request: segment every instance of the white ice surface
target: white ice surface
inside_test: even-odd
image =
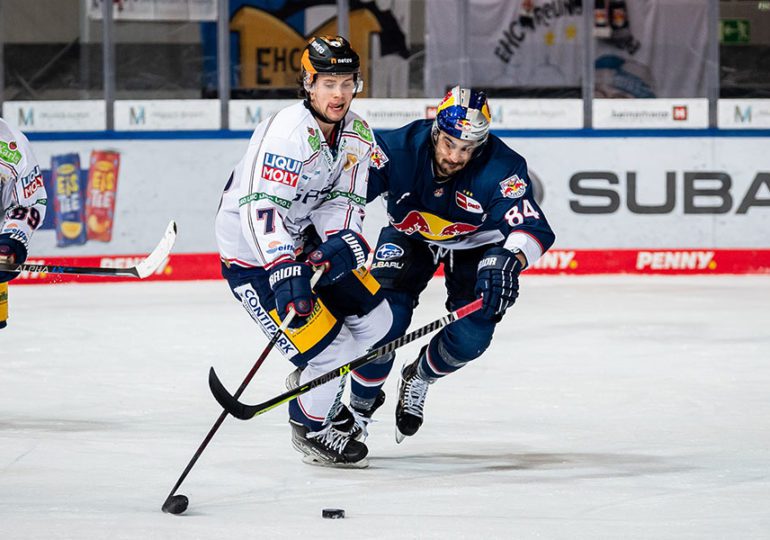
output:
[[[10,287],[10,326],[0,332],[0,539],[192,538],[442,538],[672,538],[770,538],[770,277],[523,277],[520,301],[499,328],[491,349],[471,365],[432,386],[426,404],[426,422],[418,435],[397,446],[393,440],[396,370],[385,386],[388,396],[369,439],[371,467],[366,470],[336,470],[306,466],[291,448],[285,407],[246,422],[228,418],[181,488],[191,501],[188,511],[179,517],[162,514],[159,507],[220,411],[207,388],[207,369],[213,364],[228,388],[234,391],[266,343],[222,282],[162,283]],[[243,398],[255,403],[281,392],[290,364],[275,353],[268,358]],[[443,284],[435,280],[424,295],[413,323],[423,324],[443,314]],[[323,520],[322,508],[345,508],[347,520]],[[413,358],[420,344],[405,347],[396,364]]]

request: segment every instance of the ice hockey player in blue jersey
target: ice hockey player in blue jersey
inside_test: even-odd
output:
[[[419,120],[395,130],[375,135],[378,147],[372,154],[367,201],[382,195],[386,199],[389,223],[380,233],[371,271],[383,288],[393,313],[393,324],[381,344],[405,334],[420,295],[439,266],[443,262],[448,295],[446,306],[451,311],[482,297],[483,309],[444,328],[422,349],[417,359],[402,368],[398,401],[396,408],[397,442],[416,433],[423,421],[423,409],[429,385],[479,357],[489,346],[496,326],[518,297],[519,273],[536,262],[556,239],[534,197],[525,159],[489,132],[491,118],[485,93],[457,86],[448,93],[438,107],[435,120]],[[364,431],[375,409],[385,400],[381,389],[393,365],[394,352],[358,369],[352,377],[351,407]]]

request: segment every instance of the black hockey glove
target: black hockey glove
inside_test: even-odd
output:
[[[23,264],[27,256],[27,251],[24,245],[16,239],[12,238],[10,234],[2,234],[0,237],[0,262],[4,262],[14,264]],[[4,272],[0,271],[0,283],[4,283],[12,280],[19,276],[20,272]]]
[[[358,233],[350,229],[344,229],[328,237],[330,238],[309,254],[308,259],[311,265],[318,267],[324,267],[324,272],[317,285],[321,287],[333,284],[355,269],[365,265],[370,249],[365,239]]]
[[[314,298],[310,282],[313,272],[309,264],[293,261],[277,264],[270,272],[269,283],[274,293],[277,312],[282,321],[293,307],[296,314],[289,326],[291,328],[297,328],[304,325],[307,317],[313,312]]]
[[[512,251],[501,247],[493,247],[486,251],[477,268],[477,280],[474,293],[483,297],[481,315],[486,318],[491,319],[497,315],[503,315],[507,309],[513,305],[518,295],[518,277],[523,268],[521,262]]]

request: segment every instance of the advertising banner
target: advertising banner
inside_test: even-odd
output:
[[[525,87],[556,88],[580,88],[585,54],[585,26],[582,1],[578,0],[426,0],[426,54],[425,69],[426,91],[436,95],[457,84],[463,56],[468,58],[469,80],[473,86],[507,88]],[[592,36],[595,50],[595,96],[610,98],[651,98],[706,97],[706,55],[708,35],[708,2],[699,0],[597,0]]]
[[[718,127],[724,129],[766,129],[770,128],[770,99],[722,99],[718,101]]]
[[[7,101],[2,104],[2,117],[26,133],[37,132],[80,131],[100,131],[106,129],[106,106],[103,100],[71,100],[69,101]]]
[[[67,247],[73,245],[83,245],[87,240],[85,221],[85,211],[84,190],[82,185],[79,154],[75,153],[56,155],[51,157],[51,184],[47,191],[54,204],[54,225],[56,232],[56,247]]]
[[[594,128],[615,129],[673,129],[704,129],[708,127],[708,99],[594,99],[593,104],[593,124]]]
[[[220,104],[218,100],[211,99],[207,100],[120,100],[115,102],[115,129],[123,131],[182,130],[215,130],[220,128]]]
[[[578,99],[541,100],[533,99],[516,99],[494,98],[489,101],[493,129],[583,129],[583,101]],[[435,118],[436,108],[442,97],[429,98],[380,99],[374,98],[355,98],[350,106],[353,111],[365,118],[373,129],[395,129],[415,120]],[[253,130],[259,122],[285,107],[297,102],[297,100],[230,100],[229,105],[230,130]]]
[[[232,51],[232,88],[246,97],[255,95],[254,90],[265,92],[272,97],[291,97],[297,94],[302,52],[310,36],[337,35],[337,0],[293,1],[255,0],[229,0],[227,4]],[[350,0],[348,15],[348,40],[360,57],[361,69],[365,82],[362,97],[386,97],[392,95],[407,95],[410,51],[407,47],[408,18],[410,11],[410,2],[403,0],[376,1],[366,0]],[[205,81],[205,91],[216,90],[216,24],[204,22],[202,29]]]
[[[112,151],[92,151],[90,161],[90,166],[88,175],[87,196],[85,210],[88,240],[95,240],[103,242],[111,242],[120,158],[120,153]]]
[[[770,273],[770,153],[770,139],[761,137],[634,137],[630,138],[524,137],[503,140],[526,158],[536,196],[557,237],[553,249],[527,271],[547,274],[614,273]],[[219,276],[214,220],[223,187],[232,169],[246,150],[248,138],[236,139],[173,140],[109,140],[110,152],[104,150],[105,141],[32,141],[40,163],[51,163],[55,170],[43,173],[71,188],[51,190],[50,205],[60,196],[72,197],[74,190],[75,155],[90,168],[80,174],[99,190],[85,214],[86,225],[92,216],[98,216],[100,227],[109,218],[109,231],[82,244],[57,242],[57,228],[38,230],[31,243],[29,260],[41,264],[102,265],[131,266],[154,247],[170,219],[177,220],[180,236],[168,263],[153,279],[210,279]],[[372,244],[388,218],[380,200],[368,204],[364,234]],[[25,274],[13,283],[61,282],[80,278]],[[111,213],[96,213],[95,200],[111,201]]]
[[[122,21],[136,20],[149,21],[215,21],[217,14],[217,0],[107,0],[113,2],[113,16],[115,20]],[[102,20],[102,4],[104,0],[88,0],[88,17],[95,20]]]

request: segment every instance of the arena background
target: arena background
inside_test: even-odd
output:
[[[0,0],[0,100],[2,117],[27,133],[43,170],[53,210],[32,240],[29,263],[130,267],[151,250],[172,218],[179,223],[179,239],[169,259],[147,280],[24,273],[0,293],[0,310],[8,309],[8,324],[0,333],[0,537],[16,540],[110,538],[510,538],[767,539],[770,528],[770,433],[768,301],[770,282],[770,0]],[[397,445],[393,440],[398,366],[416,358],[427,337],[398,349],[397,365],[384,387],[388,398],[370,426],[368,470],[308,468],[292,449],[284,407],[244,423],[228,418],[178,491],[190,497],[190,508],[178,518],[161,513],[162,502],[221,409],[210,395],[206,376],[213,365],[228,388],[235,389],[268,344],[220,277],[212,224],[222,188],[257,123],[295,99],[299,52],[312,33],[338,33],[349,37],[364,59],[365,91],[353,105],[377,131],[432,117],[443,93],[457,83],[487,90],[494,133],[526,158],[537,198],[557,235],[556,245],[520,279],[520,294],[482,357],[432,387],[420,435]],[[292,366],[273,350],[242,397],[251,404],[281,393]],[[416,329],[446,315],[443,279],[429,282],[412,319]],[[378,200],[367,207],[366,236],[373,241],[386,218]],[[346,520],[322,520],[323,508],[345,508]],[[96,211],[84,194],[94,189],[103,206]]]
[[[294,100],[299,53],[308,34],[341,30],[362,53],[366,90],[353,106],[376,130],[394,128],[418,118],[431,118],[443,91],[459,82],[488,90],[493,114],[493,132],[526,157],[541,201],[558,236],[556,246],[529,272],[556,273],[764,273],[770,271],[770,163],[764,149],[770,142],[770,85],[764,64],[770,36],[768,12],[762,2],[642,0],[636,2],[524,1],[338,1],[316,2],[122,0],[113,4],[110,24],[103,24],[105,7],[100,1],[4,1],[2,7],[3,75],[0,86],[3,117],[28,133],[46,176],[52,211],[33,243],[32,262],[126,266],[152,247],[170,218],[179,222],[179,241],[170,260],[153,279],[206,279],[219,277],[212,223],[221,188],[257,123]],[[90,162],[104,150],[118,153],[113,217],[108,241],[85,241],[87,233],[70,225],[68,241],[53,213],[56,168],[76,159],[83,192],[88,188]],[[385,218],[381,203],[368,206],[367,237],[373,241]],[[88,279],[25,273],[16,283],[49,283]]]

